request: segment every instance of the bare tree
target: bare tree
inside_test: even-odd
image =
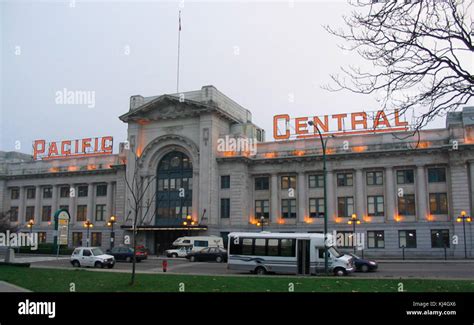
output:
[[[369,72],[353,66],[342,68],[342,75],[330,75],[336,85],[327,85],[323,87],[331,91],[348,90],[356,93],[377,95],[383,109],[397,109],[402,113],[412,109],[428,109],[416,118],[415,131],[424,126],[435,117],[456,109],[470,101],[474,94],[473,59],[474,46],[472,41],[473,27],[472,1],[467,0],[387,1],[349,1],[355,9],[350,15],[344,17],[346,28],[334,29],[328,26],[324,26],[328,32],[341,38],[345,43],[339,47],[345,50],[357,52],[362,58],[373,64]]]
[[[10,216],[12,212],[13,211],[9,210],[5,212],[0,212],[0,232],[5,233],[7,232],[5,231],[15,232],[19,229],[18,228],[17,226],[13,226],[10,220]]]
[[[156,195],[152,195],[152,199],[146,199],[145,195],[156,176],[152,177],[146,181],[141,177],[139,170],[139,164],[140,158],[132,149],[133,156],[135,159],[135,168],[131,179],[127,178],[127,173],[125,173],[125,183],[131,195],[128,198],[129,205],[131,209],[125,221],[132,220],[132,245],[134,253],[132,263],[132,273],[130,283],[130,285],[133,285],[135,281],[136,261],[136,257],[135,253],[136,247],[136,237],[138,233],[138,228],[150,222],[155,214],[155,208],[152,209],[155,201]]]

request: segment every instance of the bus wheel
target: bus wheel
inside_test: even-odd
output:
[[[267,273],[265,268],[260,266],[255,269],[255,274],[260,275],[265,275]]]
[[[339,276],[344,276],[346,273],[344,269],[342,268],[335,268],[334,271],[334,275]]]

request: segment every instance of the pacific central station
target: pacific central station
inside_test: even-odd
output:
[[[212,86],[204,86],[201,90],[151,97],[131,96],[129,111],[119,117],[128,127],[128,140],[118,145],[118,153],[90,151],[95,147],[106,146],[112,137],[65,141],[58,145],[35,141],[36,153],[0,152],[0,210],[15,228],[23,232],[37,232],[40,243],[52,243],[55,235],[53,216],[58,209],[68,210],[70,217],[68,241],[71,248],[87,244],[109,248],[113,231],[115,245],[125,244],[135,226],[139,243],[157,255],[169,248],[175,239],[182,236],[215,235],[225,238],[232,231],[307,232],[323,232],[324,217],[328,216],[328,233],[352,235],[354,230],[363,235],[363,253],[368,256],[394,258],[445,258],[473,257],[473,240],[471,224],[458,221],[473,212],[474,174],[474,106],[446,114],[445,128],[383,132],[341,132],[323,138],[327,148],[323,156],[323,141],[311,131],[310,136],[280,138],[282,133],[274,132],[275,141],[266,142],[264,130],[253,124],[250,112]],[[326,175],[327,205],[324,204],[324,175]],[[299,130],[306,120],[299,120],[295,127]],[[342,244],[343,248],[352,249],[351,245]],[[291,120],[283,116],[283,124]],[[93,225],[86,230],[86,221]],[[326,160],[326,174],[322,168]]]

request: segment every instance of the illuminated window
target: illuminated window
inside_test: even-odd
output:
[[[42,222],[46,222],[51,221],[51,214],[52,210],[51,206],[43,206],[42,209],[42,216],[41,220]]]
[[[38,241],[41,245],[42,244],[46,243],[46,232],[38,232]]]
[[[11,199],[14,200],[19,199],[19,188],[12,188],[11,191]]]
[[[101,246],[102,244],[102,233],[100,232],[92,232],[91,235],[91,246]]]
[[[296,206],[296,199],[284,199],[281,201],[282,205],[282,218],[295,218],[297,217]]]
[[[324,198],[310,198],[309,201],[309,215],[311,218],[320,217],[324,217],[325,212],[324,209]]]
[[[263,217],[268,219],[269,217],[269,200],[256,200],[255,203],[255,217],[259,219],[263,216]]]
[[[281,189],[288,189],[290,188],[295,189],[296,187],[296,176],[282,176],[281,179]]]
[[[399,247],[402,248],[402,247],[409,248],[415,248],[417,247],[416,234],[416,230],[400,230],[399,233]]]
[[[398,214],[402,216],[412,216],[416,215],[415,196],[414,194],[405,194],[404,196],[400,197],[398,197]]]
[[[96,206],[95,220],[97,221],[104,221],[105,217],[105,211],[106,205],[102,204],[99,204],[97,205]]]
[[[27,221],[31,219],[34,219],[35,209],[35,207],[33,206],[27,206],[26,209],[26,219]]]
[[[72,237],[73,247],[77,247],[82,246],[82,240],[83,236],[82,232],[73,232],[72,235],[73,235]]]
[[[429,195],[430,209],[430,213],[434,215],[438,214],[442,214],[444,215],[448,214],[448,207],[447,194],[445,193],[430,193]]]
[[[87,217],[87,205],[78,205],[77,208],[77,217],[76,215],[77,221],[86,221]]]

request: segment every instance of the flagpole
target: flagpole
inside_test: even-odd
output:
[[[179,11],[179,22],[178,39],[178,49],[177,66],[177,80],[176,91],[178,94],[179,90],[179,78],[180,60],[180,42],[181,24],[181,11]]]

